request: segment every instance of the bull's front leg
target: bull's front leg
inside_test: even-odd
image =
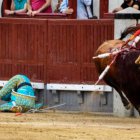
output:
[[[119,92],[119,94],[121,98],[121,100],[124,106],[127,110],[131,109],[133,106],[132,105],[125,95],[121,92]]]
[[[121,100],[125,108],[128,110],[132,108],[132,104],[131,103],[124,94],[121,90],[117,85],[116,83],[112,82],[114,80],[108,79],[110,80],[106,79],[105,78],[106,83],[112,87],[117,91],[121,98]]]
[[[140,116],[140,105],[135,105],[135,108],[138,112]]]

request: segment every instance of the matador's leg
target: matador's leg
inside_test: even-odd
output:
[[[12,77],[0,91],[0,99],[4,98],[6,95],[12,92],[12,88],[13,90],[17,85],[19,81],[19,75],[15,75],[17,76]]]

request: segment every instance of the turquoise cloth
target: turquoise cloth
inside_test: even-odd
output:
[[[1,100],[6,101],[10,101],[11,99],[11,93],[12,92],[8,93],[4,96],[1,98]]]
[[[24,8],[25,3],[27,3],[27,0],[14,0],[15,10],[25,9]]]
[[[33,86],[27,85],[25,85],[18,88],[16,92],[15,89],[21,84],[26,82],[27,83],[31,83],[29,79],[29,78],[24,75],[17,75],[13,77],[12,77],[7,83],[0,91],[0,96],[1,100],[8,101],[9,101],[9,102],[2,105],[0,105],[0,111],[5,111],[5,110],[9,111],[13,108],[11,107],[17,106],[18,108],[18,106],[22,107],[22,110],[25,111],[26,111],[32,108],[41,107],[41,105],[35,105],[35,96],[34,91],[32,87]],[[14,105],[13,103],[14,101]]]
[[[10,107],[14,107],[13,106],[12,102],[10,102],[0,105],[0,111],[8,111],[12,108]]]
[[[16,92],[20,93],[21,94],[32,96],[34,96],[34,91],[32,87],[28,85],[24,86],[23,86],[19,88]],[[29,78],[24,75],[18,75],[19,79],[20,79],[20,83],[18,83],[19,86],[20,84],[21,83],[26,82],[27,83],[31,83],[29,79]]]
[[[30,82],[29,78],[23,75],[17,75],[13,77],[7,82],[7,83],[0,91],[0,98],[5,101],[6,101],[10,98],[9,97],[11,98],[11,95],[12,89],[16,89],[14,88],[16,87],[22,83],[26,82],[29,83],[30,83]],[[19,88],[16,92],[21,93],[19,94],[34,96],[34,91],[32,87],[28,85],[24,86],[23,86]],[[12,100],[14,100],[13,97]]]

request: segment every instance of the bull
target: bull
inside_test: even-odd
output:
[[[140,29],[140,27],[130,27],[123,32],[120,39],[112,40],[107,41],[100,45],[96,52],[96,56],[103,54],[111,53],[108,57],[102,58],[98,58],[94,59],[95,65],[97,70],[99,74],[102,74],[106,67],[110,66],[108,70],[104,76],[102,77],[105,82],[112,87],[118,92],[120,96],[124,106],[128,109],[133,105],[139,113],[140,115],[140,68],[140,64],[136,62],[136,61],[140,54],[140,41],[135,42],[135,47],[131,45],[132,43],[131,44],[127,42],[127,43],[123,40],[128,34],[132,34],[136,31]],[[114,52],[118,52],[116,51],[120,52],[114,55],[110,55]],[[134,35],[133,38],[134,40]]]

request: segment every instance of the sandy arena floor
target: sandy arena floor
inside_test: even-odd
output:
[[[140,118],[121,118],[105,115],[104,117],[103,115],[87,114],[88,113],[81,114],[61,112],[49,112],[45,113],[23,114],[19,116],[15,116],[15,114],[11,113],[0,113],[0,140],[140,140]]]

